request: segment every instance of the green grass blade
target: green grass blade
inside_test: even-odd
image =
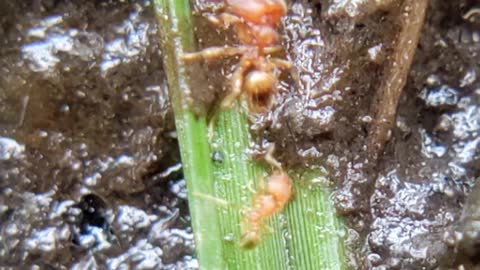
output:
[[[195,240],[198,257],[205,269],[224,269],[221,249],[218,244],[221,240],[219,230],[219,222],[217,218],[216,209],[207,201],[193,195],[193,192],[204,194],[214,194],[212,168],[210,160],[210,154],[209,143],[207,139],[207,126],[205,117],[197,117],[185,106],[182,96],[189,90],[185,75],[185,68],[181,63],[179,57],[184,50],[193,49],[193,33],[190,14],[189,2],[184,0],[155,0],[156,13],[160,25],[162,46],[164,54],[164,66],[166,71],[172,105],[174,110],[176,127],[180,144],[181,157],[184,165],[184,176],[187,181],[188,189],[189,204],[192,220],[192,226],[195,233]]]
[[[239,245],[241,233],[242,210],[250,206],[253,194],[249,187],[254,189],[267,171],[252,160],[247,153],[251,141],[246,117],[239,108],[226,112],[219,113],[215,121],[215,127],[212,139],[208,140],[208,129],[205,117],[201,115],[195,116],[183,97],[189,92],[188,79],[186,68],[180,59],[181,53],[195,51],[189,5],[188,0],[154,0],[160,28],[164,57],[164,61],[175,118],[187,186],[198,260],[202,269],[237,269],[241,270],[260,269],[345,269],[343,248],[342,227],[329,198],[330,190],[326,185],[314,184],[312,179],[320,174],[304,174],[303,178],[295,177],[295,198],[282,213],[272,218],[269,222],[272,232],[265,231],[262,243],[254,250],[244,250]],[[212,160],[214,154],[223,158]]]

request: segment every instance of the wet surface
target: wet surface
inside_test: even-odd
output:
[[[474,233],[476,216],[462,219],[468,225],[461,225],[462,208],[479,175],[479,92],[478,67],[480,47],[478,22],[463,16],[475,7],[472,1],[431,1],[413,66],[400,102],[395,128],[382,158],[373,168],[365,157],[365,138],[371,119],[372,97],[381,81],[382,68],[392,47],[392,38],[400,26],[395,24],[397,6],[387,1],[377,7],[372,1],[358,1],[356,10],[351,8],[355,1],[297,1],[291,4],[290,16],[285,21],[285,35],[287,54],[299,69],[300,83],[279,95],[280,104],[270,115],[258,117],[253,128],[283,148],[280,157],[294,166],[298,163],[312,167],[326,162],[338,187],[334,198],[338,210],[346,216],[355,253],[352,267],[366,269],[411,269],[459,266],[472,266],[472,254],[478,254],[478,246],[473,245],[479,236]],[[464,242],[449,244],[446,235],[452,234],[456,227],[468,228]],[[470,247],[467,257],[457,246]]]
[[[180,269],[197,268],[197,263],[193,256],[193,240],[186,202],[186,192],[179,159],[171,110],[167,96],[155,17],[148,1],[119,2],[101,1],[0,1],[0,36],[0,162],[0,268],[26,266],[42,269]]]
[[[0,215],[0,268],[24,264],[35,265],[40,269],[197,269],[186,201],[186,194],[158,43],[157,25],[149,1],[116,2],[46,1],[0,1]],[[275,142],[277,157],[291,167],[328,168],[337,189],[334,198],[339,212],[346,216],[353,269],[412,269],[459,266],[472,267],[479,252],[478,199],[469,195],[480,174],[479,140],[480,124],[480,69],[480,16],[474,1],[431,1],[415,58],[400,104],[394,130],[383,156],[375,166],[365,163],[365,141],[372,118],[371,107],[373,96],[382,79],[382,71],[392,47],[392,41],[400,27],[396,22],[399,1],[288,1],[289,11],[283,21],[282,38],[286,58],[293,62],[298,72],[298,83],[288,73],[282,74],[274,109],[267,114],[251,115],[252,131],[261,145],[268,141]],[[228,59],[219,63],[211,62],[206,82],[209,89],[223,89],[203,96],[208,106],[228,89],[225,78],[235,67],[236,59]],[[197,29],[208,29],[208,36],[200,36],[200,46],[234,44],[235,39],[231,32],[216,31],[203,20],[198,20]],[[196,10],[202,11],[222,1],[197,0]]]
[[[373,116],[372,111],[374,93],[382,83],[384,69],[394,46],[396,35],[402,27],[397,20],[403,1],[321,1],[288,1],[290,11],[282,23],[283,44],[286,56],[295,65],[299,79],[297,83],[287,74],[282,74],[275,105],[270,113],[251,115],[253,133],[257,136],[259,145],[267,145],[267,141],[276,143],[276,157],[291,167],[329,168],[336,188],[334,199],[339,213],[347,217],[352,269],[412,269],[460,266],[471,267],[473,255],[478,253],[477,213],[461,214],[469,193],[479,176],[479,91],[478,68],[480,44],[477,11],[473,1],[431,1],[412,68],[400,104],[394,129],[382,157],[376,163],[368,159],[366,140]],[[199,6],[208,8],[207,1],[197,1]],[[223,74],[229,70],[223,66]]]

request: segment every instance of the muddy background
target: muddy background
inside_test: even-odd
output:
[[[197,269],[193,241],[172,114],[168,99],[156,22],[151,1],[60,1],[50,0],[14,1],[0,0],[0,269],[21,269],[31,265],[36,269]],[[431,0],[413,65],[401,100],[392,136],[374,172],[361,170],[370,118],[372,98],[382,79],[382,71],[392,49],[392,41],[401,26],[395,22],[402,2],[377,5],[375,1],[306,1],[288,1],[289,12],[282,23],[283,56],[295,64],[299,77],[298,81],[283,73],[274,107],[270,113],[251,116],[251,129],[260,145],[268,141],[277,144],[278,158],[291,167],[325,168],[330,170],[336,191],[333,197],[339,212],[346,217],[350,262],[353,269],[447,269],[461,265],[471,270],[479,253],[479,191],[472,188],[480,174],[480,79],[480,17],[478,1]],[[217,31],[198,19],[200,46],[234,43],[231,33]],[[234,68],[235,58],[209,65],[219,72],[207,81],[217,89],[226,90],[225,77]],[[197,0],[194,7],[199,14],[220,1]],[[211,95],[220,98],[225,92],[217,91]]]

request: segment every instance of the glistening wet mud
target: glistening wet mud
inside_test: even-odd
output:
[[[5,269],[157,269],[176,269],[197,268],[197,263],[193,256],[193,236],[190,228],[185,190],[163,69],[156,22],[151,3],[147,1],[117,2],[100,1],[1,1],[0,46],[0,202],[0,268]]]

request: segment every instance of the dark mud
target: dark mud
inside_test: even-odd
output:
[[[193,256],[193,240],[186,202],[185,183],[183,179],[159,47],[156,19],[149,1],[47,1],[0,1],[0,264],[1,269],[142,269],[176,269],[197,268],[197,263]]]
[[[382,82],[382,73],[392,50],[395,34],[403,26],[396,23],[401,2],[375,6],[373,1],[363,1],[356,9],[350,5],[357,1],[298,1],[293,3],[289,14],[284,23],[287,54],[299,70],[300,82],[281,92],[278,105],[270,114],[257,117],[253,129],[281,147],[280,158],[294,166],[300,165],[313,167],[327,163],[337,187],[335,198],[337,209],[346,216],[355,259],[351,262],[353,268],[370,269],[412,269],[463,266],[471,267],[478,252],[478,234],[472,228],[478,229],[471,220],[478,220],[476,216],[461,219],[463,206],[480,173],[479,166],[479,123],[480,119],[478,65],[480,58],[478,15],[464,16],[476,8],[473,1],[431,1],[412,68],[400,102],[395,126],[382,158],[373,165],[368,158],[366,139],[372,116],[372,99]],[[469,235],[464,246],[460,236],[456,238],[460,243],[447,238],[454,230],[458,233],[467,227]]]

